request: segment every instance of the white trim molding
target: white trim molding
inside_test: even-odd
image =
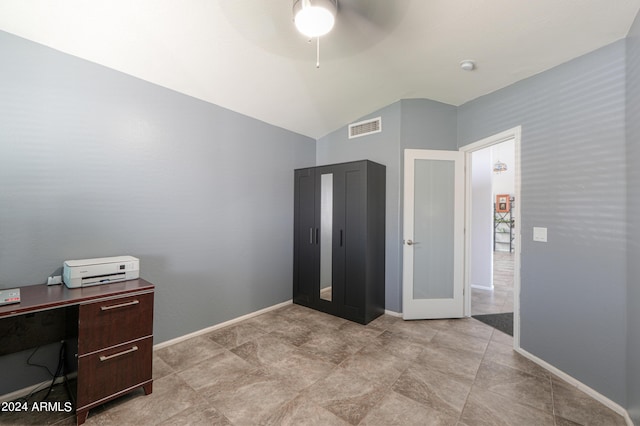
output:
[[[520,125],[466,145],[459,147],[459,151],[465,153],[465,168],[471,164],[471,154],[475,151],[510,140],[514,140],[515,171],[514,176],[514,194],[517,205],[514,216],[515,224],[514,277],[514,322],[513,327],[514,347],[517,351],[520,346],[520,289],[521,237],[522,198],[521,193],[521,157],[520,159],[522,129]],[[465,275],[464,279],[465,293],[465,316],[471,316],[471,287],[469,272],[471,267],[470,262],[470,238],[471,220],[471,194],[469,190],[471,186],[470,169],[466,171],[465,195],[465,240]]]
[[[566,373],[543,360],[521,348],[516,348],[515,351],[558,377],[607,407],[624,418],[628,426],[634,426],[629,414],[625,408]]]
[[[267,312],[281,308],[288,305],[292,304],[292,299],[251,313],[250,313],[212,326],[160,343],[153,346],[154,351],[182,342],[191,338],[206,334],[211,332],[237,323],[249,319]]]

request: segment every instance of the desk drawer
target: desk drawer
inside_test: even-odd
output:
[[[79,305],[79,340],[78,345],[79,355],[82,355],[132,340],[152,335],[153,327],[153,293],[146,293],[111,299]]]
[[[152,379],[152,337],[136,340],[112,348],[78,357],[78,377],[82,377],[82,381],[78,381],[78,398],[77,407],[81,408],[87,405],[142,384]]]

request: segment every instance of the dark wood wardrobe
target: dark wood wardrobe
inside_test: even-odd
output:
[[[298,304],[364,324],[384,313],[385,301],[385,191],[386,169],[383,165],[366,160],[295,170],[294,241],[294,262],[293,301]]]

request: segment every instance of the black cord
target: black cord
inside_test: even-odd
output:
[[[41,346],[36,347],[32,354],[28,357],[27,361],[27,365],[39,367],[46,369],[52,377],[52,380],[49,386],[48,392],[42,400],[43,402],[49,396],[55,383],[56,378],[59,376],[64,366],[64,354],[65,342],[61,341],[61,347],[59,353],[59,359],[56,371],[55,373],[52,373],[47,366],[33,363],[30,362],[31,359],[40,348]],[[31,397],[37,392],[39,391],[43,384],[41,383],[34,388],[29,394],[23,397],[17,398],[16,401],[24,402],[28,402]]]
[[[64,353],[65,345],[64,341],[62,341],[59,353],[59,359],[57,368],[50,385],[48,390],[46,394],[42,399],[41,401],[45,401],[49,396],[52,390],[55,383],[56,378],[61,374],[64,366]]]
[[[34,366],[42,368],[47,370],[50,375],[52,376],[54,375],[48,367],[48,366],[32,363],[30,362],[33,357],[36,353],[41,347],[42,346],[37,346],[28,358],[26,362],[28,366]]]

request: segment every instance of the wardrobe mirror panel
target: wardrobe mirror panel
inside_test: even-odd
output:
[[[320,299],[332,301],[332,246],[333,224],[333,174],[329,173],[321,175],[321,183],[320,230]]]

